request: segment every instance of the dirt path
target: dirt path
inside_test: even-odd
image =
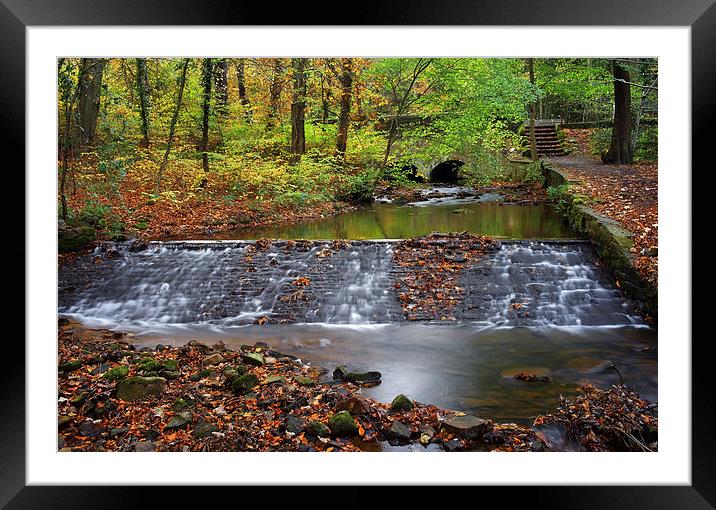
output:
[[[572,187],[575,192],[589,196],[589,206],[608,217],[619,222],[627,229],[634,233],[634,246],[632,250],[636,267],[651,284],[657,285],[658,274],[658,168],[656,163],[641,163],[630,165],[605,165],[598,160],[582,156],[561,156],[548,160],[564,171],[569,179],[575,181]]]

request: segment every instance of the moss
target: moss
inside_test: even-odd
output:
[[[190,380],[194,382],[196,382],[200,380],[211,376],[212,372],[208,369],[203,369],[190,376]]]
[[[263,356],[259,353],[251,352],[247,352],[242,355],[243,360],[248,364],[255,366],[260,366],[264,365],[265,361]]]
[[[172,371],[177,371],[178,369],[178,364],[177,360],[173,359],[168,359],[163,361],[163,366],[165,370]]]
[[[145,372],[160,372],[164,368],[162,364],[158,361],[151,357],[147,358],[141,360],[138,365],[138,369]]]
[[[82,361],[78,360],[74,360],[69,362],[63,363],[59,365],[58,369],[63,372],[70,372],[78,369],[83,365]]]
[[[306,431],[311,434],[318,437],[328,437],[331,432],[329,428],[324,423],[314,420],[308,423],[306,427]]]
[[[329,420],[328,425],[333,436],[338,437],[353,436],[358,434],[358,428],[351,414],[347,411],[340,411],[332,416]]]
[[[251,373],[247,373],[235,379],[232,383],[231,388],[234,393],[242,393],[247,390],[249,390],[259,384],[259,380],[255,375]]]
[[[128,401],[135,401],[144,399],[150,396],[154,396],[161,395],[166,389],[166,379],[158,377],[140,377],[137,376],[124,379],[117,384],[116,395],[118,399]]]
[[[112,368],[105,372],[102,378],[106,379],[110,381],[117,381],[123,379],[127,376],[129,372],[129,368],[125,365],[119,365]]]
[[[301,386],[308,386],[306,387],[315,386],[317,382],[313,379],[309,377],[303,376],[299,376],[294,378],[294,381]]]
[[[393,400],[391,404],[390,409],[394,411],[405,411],[409,410],[413,408],[413,402],[409,398],[402,394],[398,394]]]

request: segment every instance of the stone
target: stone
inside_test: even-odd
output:
[[[342,380],[343,380],[346,374],[349,373],[346,367],[344,366],[337,366],[332,375],[333,379]]]
[[[178,379],[181,375],[182,374],[178,371],[162,370],[159,375],[164,378],[168,380],[173,380]]]
[[[151,357],[149,357],[141,360],[138,364],[138,369],[146,373],[153,372],[157,372],[157,373],[163,369],[162,364],[158,361]]]
[[[169,429],[180,428],[193,421],[193,414],[189,411],[181,411],[176,413],[165,427],[165,429]]]
[[[129,367],[125,365],[118,365],[106,371],[102,377],[103,378],[110,381],[118,381],[125,378],[128,374],[129,370]]]
[[[444,428],[448,431],[469,439],[479,439],[485,432],[492,430],[492,421],[486,420],[468,415],[457,415],[457,414],[445,418],[442,424]]]
[[[212,372],[211,371],[207,369],[203,369],[190,376],[190,380],[194,382],[196,382],[200,380],[211,376]]]
[[[107,364],[101,363],[101,364],[94,368],[90,373],[92,375],[97,375],[106,373],[110,368],[111,367]]]
[[[463,447],[463,443],[459,440],[458,439],[454,439],[443,443],[443,447],[445,451],[450,452],[456,451],[457,450]]]
[[[424,435],[428,436],[428,438],[432,438],[436,433],[435,429],[432,426],[428,425],[422,425],[419,429],[421,436]]]
[[[411,429],[406,425],[399,421],[392,422],[392,424],[388,432],[389,436],[390,436],[401,441],[409,441],[411,434]]]
[[[72,422],[72,417],[67,415],[61,415],[59,416],[58,417],[58,428],[62,428],[66,426],[70,423]]]
[[[135,451],[138,452],[154,452],[155,450],[155,444],[151,441],[139,441],[135,446]]]
[[[390,409],[394,411],[407,411],[413,408],[413,402],[409,398],[402,394],[398,394],[393,400],[391,404]]]
[[[347,411],[353,415],[362,415],[369,414],[371,410],[369,403],[364,399],[355,396],[343,400],[339,402],[336,406],[336,411]]]
[[[264,385],[268,385],[278,383],[283,385],[286,381],[285,377],[277,375],[272,375],[263,380],[261,384]]]
[[[294,381],[301,386],[311,387],[316,385],[316,381],[313,379],[309,377],[305,376],[298,376],[294,378]]]
[[[210,436],[214,432],[219,431],[219,427],[211,423],[202,421],[197,424],[192,432],[192,436],[196,438],[204,438]]]
[[[251,352],[247,352],[242,354],[242,358],[244,362],[250,365],[255,366],[261,366],[265,364],[264,357],[259,353]]]
[[[80,425],[79,430],[79,435],[90,437],[94,437],[98,436],[102,433],[102,429],[96,424],[91,420],[87,420]]]
[[[286,431],[292,433],[297,434],[305,430],[305,423],[303,419],[294,415],[290,414],[286,416]]]
[[[168,359],[163,361],[163,366],[165,370],[170,371],[178,371],[179,369],[177,360],[173,359]]]
[[[121,400],[128,401],[135,401],[144,399],[150,396],[157,396],[163,394],[166,390],[166,379],[159,377],[143,377],[135,376],[124,379],[117,384],[116,393],[116,397]]]
[[[311,434],[318,437],[328,437],[331,432],[328,426],[321,422],[316,420],[313,420],[308,423],[306,427],[306,431]]]
[[[63,363],[59,365],[58,369],[63,372],[70,372],[78,369],[83,365],[82,361],[78,360],[74,360],[69,362]]]
[[[211,366],[219,364],[224,361],[224,359],[222,355],[218,353],[216,353],[206,357],[202,360],[202,366]]]
[[[125,434],[129,429],[125,427],[121,427],[117,428],[112,428],[109,433],[110,437],[114,437]]]
[[[351,372],[344,374],[343,381],[356,382],[372,383],[380,381],[382,376],[380,372],[376,371],[368,371],[370,372],[356,373]]]
[[[180,399],[177,399],[172,403],[171,408],[174,411],[180,411],[185,409],[189,406],[188,402],[184,399],[182,398],[178,398]]]
[[[259,383],[257,376],[251,373],[247,373],[237,378],[232,382],[231,387],[232,391],[236,393],[240,393],[246,390],[249,390],[258,385]]]
[[[161,433],[157,430],[153,429],[149,429],[144,432],[144,438],[150,441],[154,441],[158,439],[161,435]]]
[[[358,428],[351,414],[347,411],[340,411],[332,416],[329,420],[328,425],[333,436],[338,437],[353,436],[358,433]]]

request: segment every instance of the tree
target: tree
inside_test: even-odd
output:
[[[305,141],[305,125],[304,127],[307,86],[307,77],[306,73],[307,63],[307,59],[303,58],[291,58],[293,77],[293,85],[291,111],[291,141],[290,150],[292,163],[298,162],[306,150]]]
[[[530,149],[531,159],[535,162],[538,158],[537,153],[535,128],[536,110],[536,101],[532,100],[529,104],[530,119],[529,119]],[[534,66],[534,58],[527,58],[526,62],[528,70],[530,83],[534,86],[535,85]]]
[[[214,68],[214,76],[217,100],[216,109],[217,113],[222,116],[228,115],[228,59],[224,58],[220,59],[215,59]]]
[[[339,157],[344,158],[347,146],[348,132],[350,120],[350,112],[353,77],[353,63],[351,58],[343,58],[341,61],[341,71],[339,79],[341,86],[340,109],[338,124],[338,129],[336,141],[336,152]]]
[[[79,130],[79,136],[82,146],[90,145],[94,142],[100,105],[100,97],[103,72],[107,59],[97,58],[81,58],[78,82],[79,92],[79,97],[77,115],[78,119],[77,126]]]
[[[277,117],[278,113],[280,97],[283,86],[283,77],[284,69],[281,59],[275,58],[277,59],[273,59],[273,68],[272,77],[269,89],[270,98],[269,103],[269,109],[267,117],[267,128],[273,128],[275,119]]]
[[[239,58],[236,65],[237,81],[238,91],[240,104],[242,105],[244,111],[244,115],[247,122],[251,122],[252,119],[250,102],[246,92],[245,67],[246,58]]]
[[[168,158],[172,147],[178,118],[182,103],[182,99],[186,81],[186,77],[188,66],[190,59],[186,58],[183,63],[182,69],[179,82],[179,88],[176,102],[171,121],[166,150],[156,178],[154,194],[158,196],[160,192],[162,177],[168,163]]]
[[[137,70],[136,79],[137,97],[138,95],[140,106],[140,113],[142,137],[140,144],[140,146],[147,148],[150,145],[148,112],[149,108],[149,89],[148,76],[146,64],[146,60],[142,58],[136,58],[136,64]]]
[[[213,74],[213,63],[211,58],[204,58],[202,64],[202,138],[201,142],[202,162],[202,168],[206,174],[209,172],[208,156],[208,140],[211,94],[211,90]],[[206,187],[206,175],[201,180],[200,188]]]
[[[602,162],[609,163],[628,164],[632,162],[631,143],[631,98],[630,77],[628,69],[621,63],[614,59],[610,62],[613,75],[614,93],[614,117],[610,147],[607,153],[602,155]]]

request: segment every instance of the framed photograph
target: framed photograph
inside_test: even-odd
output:
[[[25,344],[3,369],[0,500],[8,508],[93,506],[97,500],[112,502],[123,485],[537,485],[570,507],[713,507],[713,411],[707,376],[712,350],[692,327],[692,241],[692,158],[709,147],[716,12],[710,1],[691,0],[676,6],[638,1],[612,5],[572,2],[537,6],[500,2],[364,7],[340,20],[328,5],[310,20],[294,8],[208,3],[130,4],[2,0],[3,120],[8,147],[25,147],[26,275]],[[517,491],[531,506],[535,495]]]

